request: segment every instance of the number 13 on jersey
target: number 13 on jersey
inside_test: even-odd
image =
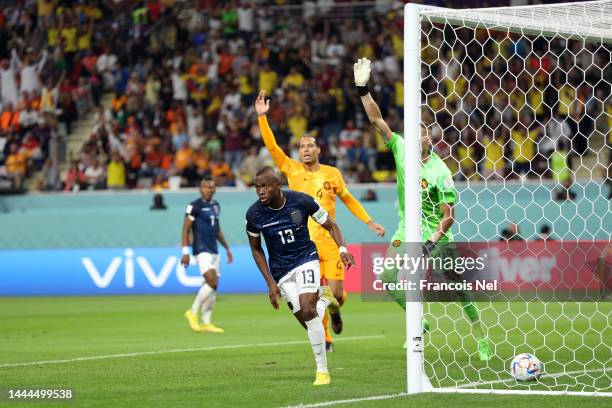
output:
[[[292,229],[284,229],[286,230],[278,231],[278,233],[281,238],[282,244],[286,244],[294,242],[295,240]]]

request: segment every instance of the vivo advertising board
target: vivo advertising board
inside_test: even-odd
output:
[[[202,277],[192,257],[192,264],[186,270],[180,263],[180,248],[167,247],[163,248],[132,248],[37,250],[22,250],[0,251],[0,295],[5,296],[36,295],[82,295],[105,294],[193,293],[202,283]],[[244,245],[231,248],[235,258],[232,264],[226,264],[225,252],[221,249],[221,274],[219,291],[238,293],[262,292],[266,290],[266,286],[253,262],[250,249]]]

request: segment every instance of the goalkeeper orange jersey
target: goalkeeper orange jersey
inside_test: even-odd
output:
[[[305,168],[304,164],[288,157],[276,143],[266,117],[262,115],[259,119],[259,125],[264,142],[270,153],[276,165],[287,178],[290,189],[306,193],[314,198],[331,216],[335,221],[335,211],[336,197],[340,197],[354,215],[365,223],[372,221],[363,207],[350,193],[347,189],[343,177],[337,168],[322,164],[317,171],[310,171]],[[311,239],[316,243],[321,259],[328,258],[334,250],[337,256],[337,246],[326,229],[310,219],[308,225]]]

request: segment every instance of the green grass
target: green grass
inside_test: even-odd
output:
[[[192,296],[152,296],[5,298],[0,299],[0,388],[71,388],[75,390],[74,406],[136,406],[275,407],[400,393],[405,391],[404,314],[396,305],[389,303],[362,303],[357,295],[350,297],[344,309],[345,332],[337,338],[336,351],[328,357],[333,385],[313,388],[314,363],[305,333],[286,309],[274,312],[264,295],[219,295],[214,316],[215,322],[227,331],[221,335],[202,334],[190,332],[182,314],[191,304]],[[506,367],[516,350],[536,352],[545,364],[546,371],[553,373],[565,367],[550,362],[556,357],[569,370],[610,368],[611,308],[609,303],[589,304],[540,305],[542,304],[492,304],[483,308],[483,319],[489,328],[489,335],[496,344],[496,357],[488,364],[478,362],[473,338],[463,335],[470,329],[456,304],[440,304],[425,306],[432,326],[426,351],[428,373],[435,385],[448,386],[480,381],[508,380]],[[574,403],[583,406],[609,406],[610,399],[593,397],[424,394],[385,400],[356,402],[342,405],[365,407],[474,405],[508,407],[537,401],[538,408]],[[547,386],[566,385],[561,389],[590,391],[594,385],[606,391],[612,391],[609,371],[588,375],[542,379]],[[165,351],[157,354],[21,366],[1,367],[5,364],[144,352]],[[517,388],[515,382],[498,383],[495,388]],[[530,333],[527,340],[516,325]],[[264,345],[276,343],[301,342],[296,344]],[[191,351],[169,352],[169,350],[196,349]],[[240,348],[210,348],[246,345]],[[536,324],[527,316],[537,316]],[[585,364],[571,363],[572,359]],[[9,403],[0,401],[0,407]]]

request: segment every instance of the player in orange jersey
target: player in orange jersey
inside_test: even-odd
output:
[[[370,230],[380,237],[384,236],[385,230],[381,225],[374,222],[363,207],[347,189],[343,177],[337,168],[319,163],[320,149],[317,145],[315,138],[307,134],[301,137],[299,145],[300,161],[294,160],[287,156],[277,144],[272,131],[267,121],[266,114],[269,110],[269,100],[265,100],[265,91],[261,90],[256,100],[255,107],[258,117],[258,121],[263,140],[275,163],[282,173],[287,177],[290,189],[306,193],[311,196],[335,219],[335,211],[336,197],[340,198],[355,217],[367,224]],[[309,220],[310,237],[316,245],[320,260],[321,270],[321,277],[331,289],[341,306],[346,298],[346,293],[343,288],[344,274],[344,269],[339,253],[347,249],[338,247],[324,228]],[[337,334],[341,333],[343,326],[339,309],[330,309],[333,331]],[[329,352],[333,350],[333,340],[328,329],[327,312],[323,320],[325,329],[326,347]]]

